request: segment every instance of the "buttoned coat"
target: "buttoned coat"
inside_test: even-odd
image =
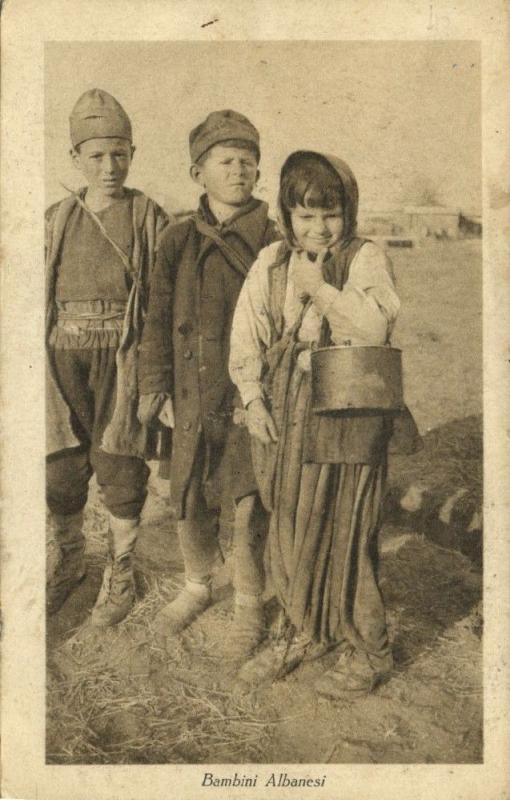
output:
[[[171,503],[176,516],[181,517],[186,490],[199,443],[205,441],[207,448],[208,472],[213,472],[223,455],[227,436],[232,425],[232,416],[236,391],[228,372],[231,324],[236,303],[246,272],[239,266],[238,259],[231,259],[212,237],[199,230],[201,222],[213,223],[206,201],[203,197],[198,214],[169,228],[164,235],[158,253],[151,283],[148,311],[140,348],[139,371],[139,393],[164,392],[171,396],[174,404],[176,423],[173,433],[171,471]],[[278,238],[274,224],[268,217],[267,203],[254,199],[223,225],[215,228],[223,239],[239,256],[241,261],[250,266],[262,248]],[[244,462],[247,470],[251,471],[249,440],[247,436],[245,453],[241,453],[235,469],[241,482]]]

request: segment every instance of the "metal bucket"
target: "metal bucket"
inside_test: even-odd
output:
[[[312,394],[312,409],[317,413],[352,410],[397,411],[404,409],[401,350],[385,346],[352,346],[333,346],[312,350],[311,359]]]

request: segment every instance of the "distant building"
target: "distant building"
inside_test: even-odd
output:
[[[437,239],[449,239],[458,238],[459,232],[459,209],[449,208],[438,206],[406,206],[403,212],[407,215],[409,222],[409,232],[418,238],[425,238],[431,236]]]
[[[365,235],[380,236],[386,237],[404,235],[408,233],[408,219],[401,208],[393,207],[388,207],[383,210],[375,210],[361,211],[359,215],[358,227],[361,233]]]
[[[418,239],[432,238],[437,239],[453,239],[482,236],[482,230],[481,217],[475,214],[461,212],[458,208],[451,208],[440,206],[407,206],[389,208],[382,210],[368,210],[360,214],[359,227],[361,234],[384,237],[395,237],[402,236]]]

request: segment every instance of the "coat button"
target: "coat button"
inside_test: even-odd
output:
[[[186,432],[187,431],[191,430],[192,424],[191,426],[191,422],[188,421],[183,424],[183,428]]]
[[[190,360],[191,359],[193,355],[192,351],[188,349],[184,351],[183,355],[186,360]]]

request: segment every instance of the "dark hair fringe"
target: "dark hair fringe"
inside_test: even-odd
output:
[[[289,167],[283,175],[280,188],[280,194],[281,208],[285,210],[295,209],[297,205],[310,208],[322,208],[331,209],[339,206],[343,208],[345,201],[345,192],[339,176],[336,171],[319,156],[309,155]]]

